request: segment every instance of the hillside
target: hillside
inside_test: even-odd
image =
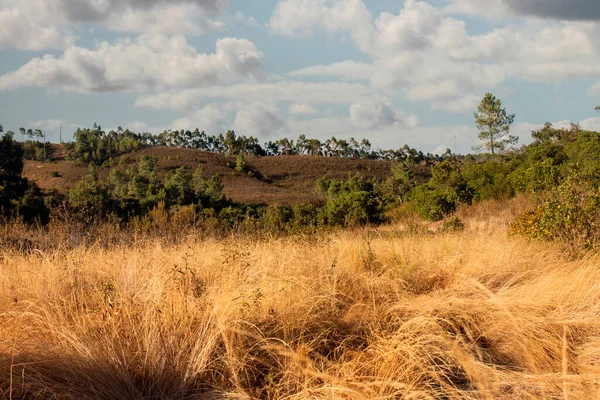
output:
[[[201,163],[204,167],[206,175],[221,174],[225,195],[234,201],[242,203],[259,203],[289,205],[302,202],[318,202],[319,198],[315,192],[315,183],[317,179],[326,176],[330,178],[342,179],[357,172],[366,177],[384,179],[391,175],[389,162],[376,160],[329,157],[303,156],[285,156],[247,157],[247,163],[253,176],[235,171],[235,157],[229,157],[219,154],[199,150],[160,146],[145,148],[137,152],[120,156],[115,163],[115,168],[124,171],[142,156],[152,156],[158,159],[157,169],[161,180],[169,172],[181,166],[194,170]],[[60,145],[52,145],[53,161],[46,163],[26,161],[23,176],[34,181],[44,190],[55,189],[62,193],[73,187],[87,172],[87,166],[66,161],[64,157],[64,151]],[[110,169],[102,169],[99,174],[107,176]],[[57,171],[60,177],[51,177],[52,171]]]

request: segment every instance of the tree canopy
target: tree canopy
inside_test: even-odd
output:
[[[514,121],[515,114],[508,114],[502,106],[500,99],[497,99],[492,93],[486,93],[474,115],[476,125],[480,132],[478,138],[484,142],[483,147],[493,154],[504,151],[507,146],[517,144],[518,138],[509,134],[510,127]]]

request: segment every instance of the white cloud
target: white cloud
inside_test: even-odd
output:
[[[406,117],[401,113],[392,108],[390,100],[385,98],[376,98],[369,101],[365,101],[352,104],[349,109],[350,117],[350,121],[357,127],[365,129],[374,129],[392,126],[405,127],[407,126],[414,127],[417,123],[416,117]]]
[[[200,105],[204,100],[217,99],[223,99],[247,102],[260,102],[268,99],[273,102],[293,102],[315,104],[349,104],[375,95],[376,91],[363,84],[355,83],[342,83],[334,82],[316,83],[296,81],[276,81],[278,82],[255,83],[242,83],[225,86],[213,86],[202,89],[197,89],[173,91],[169,91],[141,96],[136,102],[137,107],[146,107],[158,109],[189,110]]]
[[[442,14],[441,10],[427,3],[413,0],[406,0],[404,7],[399,14],[395,15],[387,12],[382,13],[375,22],[376,38],[373,51],[381,56],[391,53],[396,54],[406,51],[419,50],[433,46],[433,41],[437,32],[440,30],[440,26],[446,22]]]
[[[582,129],[587,130],[596,131],[600,131],[600,117],[591,117],[578,121],[571,121],[567,120],[559,121],[552,124],[556,128],[569,128],[572,123],[578,123]],[[541,126],[537,128],[538,130]]]
[[[408,100],[429,102],[432,108],[452,112],[469,112],[483,93],[499,88],[507,79],[523,79],[531,81],[554,81],[571,77],[600,77],[600,44],[597,39],[600,32],[600,24],[588,22],[559,22],[528,19],[477,35],[469,35],[464,21],[448,16],[448,12],[482,12],[499,15],[513,11],[519,7],[514,0],[456,0],[446,7],[440,8],[419,0],[406,0],[402,9],[396,14],[385,12],[374,20],[367,20],[368,12],[342,12],[346,10],[359,10],[365,5],[361,1],[281,0],[271,19],[271,30],[282,35],[309,35],[317,31],[331,33],[349,33],[357,46],[373,58],[370,64],[350,61],[315,66],[293,71],[288,75],[299,77],[336,77],[347,80],[370,79],[373,88],[377,93],[389,96],[404,95]],[[542,7],[538,0],[528,0],[522,3]],[[592,94],[600,93],[599,85],[589,89]],[[567,4],[564,0],[557,0],[561,8]],[[579,0],[587,5],[592,4],[587,0]],[[340,23],[352,20],[351,24]]]
[[[371,14],[362,0],[282,0],[277,3],[273,14],[268,24],[269,30],[280,35],[301,37],[310,36],[319,31],[331,34],[342,32],[349,34],[360,48],[365,50],[371,47],[372,39],[372,19]]]
[[[290,106],[288,112],[293,115],[314,115],[318,113],[318,110],[306,103],[297,103]]]
[[[262,138],[269,137],[274,137],[288,129],[287,124],[281,118],[277,108],[261,102],[254,102],[244,107],[238,111],[235,120],[233,124],[234,130],[240,134],[258,136]]]
[[[74,40],[72,31],[85,24],[101,24],[114,31],[143,33],[196,34],[223,29],[223,23],[218,19],[228,7],[230,0],[0,0],[0,48],[10,48],[36,50],[63,48]]]
[[[237,26],[241,25],[245,25],[250,27],[257,28],[261,26],[258,22],[255,17],[251,16],[247,16],[239,10],[234,13],[234,14],[230,16],[230,18]]]
[[[223,114],[217,105],[207,105],[194,113],[188,117],[178,119],[171,124],[174,129],[184,129],[191,130],[198,128],[209,134],[216,134],[225,132],[226,128]]]
[[[346,81],[350,81],[369,80],[373,75],[375,71],[374,67],[372,64],[348,60],[327,65],[320,65],[303,68],[289,72],[288,75],[294,77],[339,77]]]
[[[453,14],[461,14],[472,15],[498,21],[510,15],[510,10],[503,2],[503,0],[448,0],[451,2],[442,8],[446,13]]]
[[[72,42],[72,38],[70,33],[64,32],[58,27],[46,25],[35,20],[17,8],[8,8],[4,9],[0,7],[0,48],[13,48],[23,50],[33,50],[56,49],[64,48]]]
[[[26,124],[25,129],[39,129],[46,133],[46,141],[50,142],[59,143],[61,135],[60,130],[62,125],[62,141],[71,141],[73,138],[73,133],[79,128],[85,128],[84,124],[58,119],[48,119],[46,120],[42,120],[30,121]],[[15,130],[17,137],[20,137],[19,132]]]
[[[450,147],[444,144],[441,144],[432,151],[431,153],[437,155],[441,155],[445,153]]]
[[[143,11],[132,8],[126,8],[105,21],[106,26],[113,31],[122,32],[155,33],[176,34],[199,34],[207,32],[223,30],[224,26],[223,22],[206,17],[200,9],[193,3],[182,3],[180,4],[165,4],[160,7],[153,7]]]
[[[201,54],[188,44],[184,36],[144,35],[133,41],[125,38],[112,45],[103,41],[95,51],[75,46],[68,47],[60,58],[49,55],[40,58],[35,58],[16,71],[0,76],[0,91],[24,86],[57,87],[68,91],[85,92],[124,91],[137,91],[208,86],[218,82],[230,82],[244,77],[258,79],[262,79],[262,61],[263,55],[252,42],[244,39],[224,38],[217,40],[215,54]]]

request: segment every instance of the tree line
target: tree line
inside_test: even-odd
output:
[[[350,174],[345,180],[318,179],[315,188],[322,200],[314,204],[298,204],[291,207],[259,204],[237,204],[224,197],[219,175],[208,177],[200,165],[194,172],[182,166],[159,181],[156,170],[158,159],[144,156],[123,172],[113,168],[105,179],[100,176],[97,169],[109,165],[117,155],[135,151],[145,145],[192,146],[236,157],[235,170],[244,171],[245,155],[268,155],[253,137],[237,136],[232,130],[223,135],[209,136],[201,132],[191,132],[186,140],[186,131],[167,131],[160,135],[140,134],[120,129],[106,133],[98,126],[88,129],[78,129],[73,143],[68,144],[68,157],[74,161],[90,163],[89,172],[62,200],[57,194],[44,197],[35,184],[22,177],[24,150],[9,131],[0,142],[0,209],[6,218],[17,215],[30,220],[47,220],[50,210],[60,203],[63,210],[88,218],[110,219],[114,217],[123,222],[151,225],[156,215],[177,219],[184,214],[195,223],[226,229],[242,226],[272,230],[311,230],[331,226],[351,226],[382,223],[397,213],[416,212],[424,219],[436,221],[452,215],[460,205],[488,199],[509,199],[520,193],[550,193],[550,197],[561,198],[577,189],[572,198],[583,199],[584,209],[570,201],[549,204],[532,217],[539,228],[532,233],[519,224],[517,231],[542,236],[571,231],[565,224],[580,221],[593,231],[594,222],[600,219],[600,133],[583,129],[577,124],[558,129],[548,123],[531,133],[533,143],[516,148],[516,138],[508,133],[515,115],[508,114],[494,95],[486,95],[474,116],[485,153],[460,156],[448,152],[441,156],[432,158],[406,146],[394,152],[387,158],[385,152],[371,150],[367,141],[345,141],[347,148],[332,139],[324,144],[301,137],[294,142],[281,138],[277,154],[293,154],[391,159],[390,178],[377,180]],[[429,180],[415,180],[415,172],[428,168]],[[600,243],[600,231],[584,235],[591,244],[594,237]],[[338,153],[322,152],[330,147],[337,149]]]
[[[192,130],[168,130],[156,135],[148,133],[138,133],[120,128],[106,132],[99,126],[94,124],[93,128],[87,129],[78,128],[74,135],[74,142],[66,144],[69,160],[102,165],[118,155],[131,152],[146,146],[166,146],[195,149],[231,156],[271,156],[300,155],[367,159],[397,161],[409,161],[414,163],[433,162],[443,159],[444,155],[425,154],[406,145],[396,150],[372,149],[371,143],[366,139],[358,141],[353,138],[347,139],[338,139],[333,137],[324,141],[300,135],[296,140],[285,138],[260,144],[257,138],[252,136],[238,135],[231,129],[224,134],[210,135],[198,129]]]

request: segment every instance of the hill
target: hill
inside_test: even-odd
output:
[[[321,201],[315,191],[315,181],[325,176],[337,179],[344,179],[350,174],[358,173],[367,178],[385,179],[391,175],[389,161],[317,156],[274,156],[256,157],[250,156],[246,158],[249,173],[242,173],[235,170],[235,158],[200,150],[161,146],[150,146],[136,152],[123,155],[116,159],[114,168],[124,171],[142,156],[152,156],[158,159],[157,171],[162,180],[168,173],[183,165],[192,171],[200,164],[204,166],[206,175],[221,174],[225,195],[238,203],[259,203],[289,205],[304,202],[315,203]],[[44,190],[55,189],[62,193],[73,187],[88,171],[87,165],[66,161],[64,148],[60,145],[51,145],[52,161],[45,163],[26,160],[23,175],[27,178],[34,181]],[[106,168],[100,170],[101,175],[107,176],[110,169]],[[427,175],[425,167],[417,176]],[[58,172],[58,177],[53,177],[51,172]]]

